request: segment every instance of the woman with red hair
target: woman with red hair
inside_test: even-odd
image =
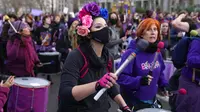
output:
[[[124,54],[122,58],[121,64],[125,61],[130,54],[135,51],[136,47],[136,42],[141,38],[142,38],[148,41],[150,45],[148,47],[145,51],[138,53],[136,58],[128,64],[128,65],[120,75],[118,81],[117,81],[120,86],[121,93],[123,97],[127,103],[129,107],[133,107],[134,105],[134,110],[136,111],[140,109],[146,108],[150,108],[154,106],[154,102],[158,87],[157,88],[157,84],[166,95],[165,87],[167,86],[167,82],[164,78],[163,69],[164,71],[165,67],[161,54],[159,54],[153,70],[152,75],[149,74],[150,68],[153,64],[154,57],[156,53],[157,47],[157,43],[161,40],[160,35],[160,25],[158,21],[154,19],[150,18],[144,20],[140,23],[136,32],[136,34],[138,38],[137,40],[133,40],[130,45],[128,49]]]

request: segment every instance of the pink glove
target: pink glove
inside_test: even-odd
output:
[[[111,81],[109,81],[111,77],[109,74],[110,73],[108,73],[104,75],[98,82],[101,87],[105,88],[108,83],[109,82]]]

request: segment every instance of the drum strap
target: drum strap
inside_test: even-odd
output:
[[[31,112],[34,112],[34,106],[33,108],[34,102],[34,98],[35,96],[34,91],[35,93],[34,89],[31,89],[32,93],[31,100],[31,108],[30,106]],[[19,90],[20,86],[17,86],[16,100],[15,105],[15,112],[16,112],[16,107],[17,109],[19,99],[18,98],[19,94]],[[13,89],[12,88],[12,90],[13,90]]]
[[[88,70],[88,64],[89,66],[88,61],[83,53],[79,47],[77,48],[83,57],[84,61],[84,65],[83,66],[80,70],[81,76],[80,77],[82,78],[87,74]]]

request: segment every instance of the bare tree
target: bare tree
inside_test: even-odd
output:
[[[41,10],[45,10],[44,0],[35,0],[35,1]]]
[[[32,8],[37,8],[37,5],[36,0],[26,0],[25,5],[27,10],[28,9],[31,11]]]
[[[22,7],[24,2],[26,1],[23,0],[6,0],[9,1],[10,4],[13,8],[16,14],[18,12],[21,7]]]
[[[24,8],[25,10],[26,8],[26,12],[31,10],[33,8],[39,8],[41,7],[42,8],[46,6],[42,5],[43,1],[44,0],[0,0],[2,8],[6,14],[7,13],[10,12],[14,10],[14,13],[18,13],[20,9]]]
[[[72,2],[74,2],[73,6],[73,10],[74,12],[78,12],[79,10],[80,4],[80,0],[75,0]]]
[[[7,13],[10,6],[9,0],[1,0],[2,4],[1,2],[2,6],[2,8],[3,8],[5,13]]]

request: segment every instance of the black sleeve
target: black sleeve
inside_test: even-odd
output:
[[[111,98],[114,99],[119,93],[118,86],[115,84],[112,88],[108,89],[108,93]]]
[[[34,37],[34,39],[37,43],[37,45],[41,45],[42,43],[40,39],[40,29],[42,28],[38,27],[35,32]]]
[[[77,102],[74,98],[72,94],[72,88],[78,84],[78,80],[80,75],[79,70],[80,67],[81,69],[81,62],[83,62],[82,58],[79,57],[81,56],[80,53],[77,51],[79,50],[73,50],[73,51],[69,53],[68,57],[66,59],[62,72],[61,76],[60,87],[59,94],[60,100],[67,103],[67,102],[71,104],[71,103],[75,103]]]
[[[66,54],[64,53],[68,54],[68,48],[66,48],[66,44],[68,44],[64,41],[65,39],[63,38],[67,38],[63,36],[65,35],[63,35],[62,34],[61,39],[59,39],[56,43],[56,50],[61,53],[64,54],[62,53]]]

